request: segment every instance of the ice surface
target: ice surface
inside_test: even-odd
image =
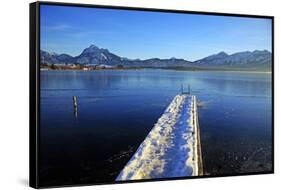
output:
[[[146,179],[191,176],[198,175],[198,170],[197,127],[196,97],[189,95],[177,95],[173,100],[154,126],[146,138],[139,147],[133,156],[125,166],[116,179],[117,181],[126,180]]]

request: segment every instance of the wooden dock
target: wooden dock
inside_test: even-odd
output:
[[[199,121],[198,116],[196,96],[188,94],[181,94],[176,96],[154,126],[150,132],[129,161],[120,173],[116,180],[118,181],[127,180],[148,179],[178,177],[199,176],[203,175],[203,167],[201,147],[200,136]]]
[[[193,109],[195,114],[194,115],[195,118],[194,119],[196,122],[195,128],[197,137],[197,149],[198,165],[198,176],[200,176],[204,175],[203,162],[202,156],[201,141],[200,131],[199,120],[199,116],[197,108],[197,101],[196,96],[193,96],[193,107],[194,105]]]

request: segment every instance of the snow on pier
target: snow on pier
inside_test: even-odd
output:
[[[154,126],[146,138],[139,147],[133,156],[125,166],[116,179],[118,181],[126,180],[149,179],[158,178],[181,177],[202,175],[202,166],[201,151],[199,129],[197,114],[196,97],[192,95],[183,94],[176,96]]]

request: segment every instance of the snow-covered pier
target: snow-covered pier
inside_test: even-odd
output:
[[[129,161],[125,166],[116,179],[118,181],[127,180],[148,179],[159,178],[182,177],[203,175],[203,171],[201,151],[200,136],[198,119],[196,97],[192,95],[184,94],[176,96],[154,126],[146,138]]]

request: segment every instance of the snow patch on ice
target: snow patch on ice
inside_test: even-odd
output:
[[[187,95],[177,95],[173,100],[145,139],[139,147],[136,152],[120,173],[116,179],[117,181],[126,180],[146,179],[191,176],[198,175],[197,129],[196,102],[195,96]]]

